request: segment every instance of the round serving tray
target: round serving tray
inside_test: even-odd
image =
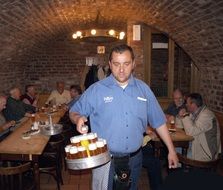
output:
[[[40,127],[41,131],[42,134],[50,136],[60,134],[62,132],[63,126],[60,124],[53,124],[53,126],[48,125],[44,125]]]
[[[110,161],[111,159],[109,152],[107,150],[107,152],[99,154],[99,155],[94,156],[86,158],[78,159],[69,159],[65,158],[66,160],[67,165],[68,169],[75,170],[87,169],[96,167],[104,164]]]

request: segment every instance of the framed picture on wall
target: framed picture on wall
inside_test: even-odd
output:
[[[100,54],[104,54],[105,52],[105,46],[97,46],[97,53]]]

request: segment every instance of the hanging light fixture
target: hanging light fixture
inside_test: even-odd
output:
[[[102,28],[91,28],[89,29],[79,30],[72,34],[73,39],[91,38],[96,37],[106,37],[121,40],[125,39],[125,35],[126,35],[124,31],[117,30],[110,28],[106,29]],[[97,26],[99,24],[99,20],[101,16],[99,11],[98,10],[97,16],[95,20],[95,25]]]

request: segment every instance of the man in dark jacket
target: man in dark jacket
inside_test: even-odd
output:
[[[10,97],[8,97],[6,107],[3,111],[3,113],[7,121],[13,120],[17,121],[21,119],[26,116],[27,117],[31,117],[31,113],[35,113],[36,109],[35,107],[30,105],[26,104],[20,100],[21,93],[19,88],[15,87],[10,90]]]

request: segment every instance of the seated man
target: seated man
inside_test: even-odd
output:
[[[196,93],[191,93],[187,98],[186,102],[187,109],[190,114],[188,114],[184,108],[179,111],[179,120],[178,125],[182,125],[187,135],[193,136],[195,138],[192,142],[192,151],[190,156],[190,151],[188,157],[192,157],[192,159],[196,160],[205,161],[210,161],[216,159],[219,153],[221,148],[220,137],[220,131],[218,122],[213,112],[207,108],[208,107],[203,104],[203,100],[200,94]]]
[[[70,93],[69,91],[64,89],[65,85],[64,82],[57,82],[56,87],[57,89],[52,91],[46,102],[48,104],[57,105],[62,104],[66,104],[70,102],[71,98]]]
[[[173,101],[164,112],[166,115],[168,123],[169,122],[172,122],[170,121],[175,120],[175,118],[178,114],[179,110],[183,108],[186,108],[185,103],[185,102],[182,91],[180,89],[176,89],[175,91],[174,89],[173,96]]]
[[[38,98],[36,94],[35,86],[33,85],[27,85],[25,88],[25,92],[26,92],[25,94],[21,96],[21,100],[25,103],[31,105],[35,107],[37,107]]]
[[[25,116],[27,117],[31,117],[31,113],[33,113],[37,110],[36,109],[34,106],[26,104],[20,100],[20,98],[21,94],[20,89],[15,87],[10,90],[10,96],[7,100],[6,108],[3,111],[3,113],[7,121],[13,120],[17,121],[21,119]]]
[[[80,86],[78,85],[71,85],[70,88],[71,101],[68,103],[68,107],[71,108],[75,102],[79,99],[82,93],[82,90]]]
[[[12,126],[15,125],[15,121],[11,120],[13,121],[9,121],[7,123],[3,115],[2,114],[2,110],[5,109],[6,102],[6,98],[4,96],[0,95],[0,133]]]

